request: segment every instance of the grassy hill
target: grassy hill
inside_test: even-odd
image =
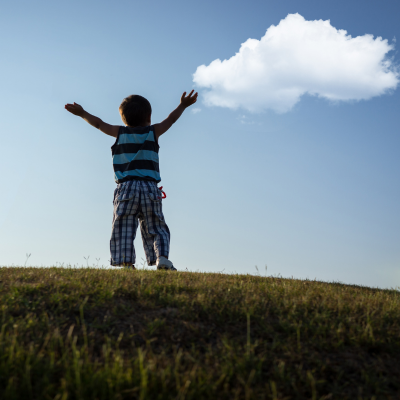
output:
[[[49,268],[0,268],[0,396],[1,400],[18,399],[230,399],[400,399],[400,292],[318,282],[263,277],[201,273]]]

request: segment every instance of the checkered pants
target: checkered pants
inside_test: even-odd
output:
[[[124,263],[134,264],[136,256],[133,244],[139,221],[144,249],[148,265],[155,265],[157,258],[163,256],[168,258],[169,253],[170,235],[169,229],[165,222],[162,210],[161,198],[162,194],[155,182],[136,180],[131,180],[117,185],[114,194],[114,211],[112,227],[112,234],[110,242],[111,258],[111,265],[120,265]]]

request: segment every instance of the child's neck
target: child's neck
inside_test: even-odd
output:
[[[145,123],[139,125],[133,126],[131,126],[125,125],[132,128],[141,127],[146,127],[151,125],[151,121],[152,120],[148,121]]]

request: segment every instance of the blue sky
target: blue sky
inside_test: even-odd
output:
[[[110,124],[121,124],[117,108],[123,98],[134,93],[147,97],[153,106],[153,123],[162,120],[179,104],[180,94],[194,87],[193,75],[200,65],[208,65],[215,59],[230,59],[249,38],[260,40],[271,25],[276,25],[289,14],[298,13],[308,21],[329,19],[333,27],[345,30],[353,37],[371,34],[390,41],[400,37],[399,1],[240,1],[164,2],[102,1],[38,2],[22,1],[2,3],[0,15],[0,46],[2,58],[0,80],[1,131],[0,265],[24,265],[26,253],[32,253],[27,265],[87,264],[83,257],[90,256],[89,264],[108,265],[114,183],[110,150],[113,140],[64,110],[64,103],[75,101]],[[170,258],[178,269],[256,274],[256,264],[262,274],[277,275],[386,287],[400,286],[400,128],[400,89],[362,101],[335,102],[306,94],[288,111],[280,114],[268,108],[254,114],[244,108],[232,109],[204,104],[205,89],[200,88],[198,114],[187,110],[177,123],[160,141],[160,166],[163,186],[168,196],[164,203],[164,213],[172,233]],[[135,244],[139,260],[143,255],[139,231]],[[394,64],[399,64],[398,48],[388,54]]]

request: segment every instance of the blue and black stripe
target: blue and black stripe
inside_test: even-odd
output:
[[[112,151],[114,172],[115,176],[115,182],[120,183],[134,179],[141,180],[145,180],[159,182],[161,181],[159,167],[159,158],[158,156],[159,146],[156,140],[153,126],[143,127],[122,127],[121,125],[115,144],[111,147]]]

